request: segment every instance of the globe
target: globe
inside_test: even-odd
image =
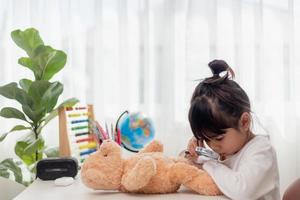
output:
[[[143,114],[139,112],[135,113],[130,113],[122,117],[119,123],[119,127],[121,134],[121,138],[123,147],[128,150],[133,152],[137,152],[143,148],[154,139],[154,136],[155,132],[153,124],[150,118],[147,117]]]

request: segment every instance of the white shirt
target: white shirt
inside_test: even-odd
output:
[[[279,177],[276,154],[267,136],[257,135],[244,146],[240,151],[223,161],[211,161],[213,160],[206,161],[203,165],[203,169],[209,173],[221,191],[227,196],[232,199],[237,200],[280,200],[279,185]]]

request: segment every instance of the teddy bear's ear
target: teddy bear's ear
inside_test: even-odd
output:
[[[117,155],[121,155],[121,149],[119,145],[115,142],[112,140],[106,140],[101,144],[100,149],[100,151],[103,155],[104,156]]]

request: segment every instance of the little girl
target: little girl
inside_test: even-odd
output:
[[[213,150],[220,155],[218,160],[212,160],[204,161],[203,167],[211,176],[221,191],[227,196],[232,199],[241,200],[280,200],[279,187],[279,179],[276,154],[270,142],[266,136],[255,135],[250,129],[251,121],[251,112],[249,99],[245,91],[234,81],[230,79],[235,77],[233,70],[222,60],[214,60],[208,64],[214,76],[206,78],[199,83],[195,89],[192,98],[189,113],[189,121],[194,137],[189,141],[188,148],[188,152],[194,158],[198,157],[195,151],[196,146],[204,146],[204,142]]]

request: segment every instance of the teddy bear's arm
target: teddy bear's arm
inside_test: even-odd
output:
[[[143,153],[156,152],[163,152],[163,146],[159,141],[155,140],[153,141],[143,149],[140,151],[139,152],[139,153]]]
[[[194,166],[184,163],[175,163],[171,168],[169,172],[169,174],[171,181],[182,184],[188,188],[189,188],[200,194],[207,195],[221,195],[222,193],[214,182],[213,180],[206,171],[199,169]]]
[[[125,174],[122,178],[121,184],[125,187],[125,189],[132,192],[137,190],[147,185],[150,180],[156,173],[156,165],[154,160],[150,157],[143,157],[143,158],[139,160],[132,170]]]

